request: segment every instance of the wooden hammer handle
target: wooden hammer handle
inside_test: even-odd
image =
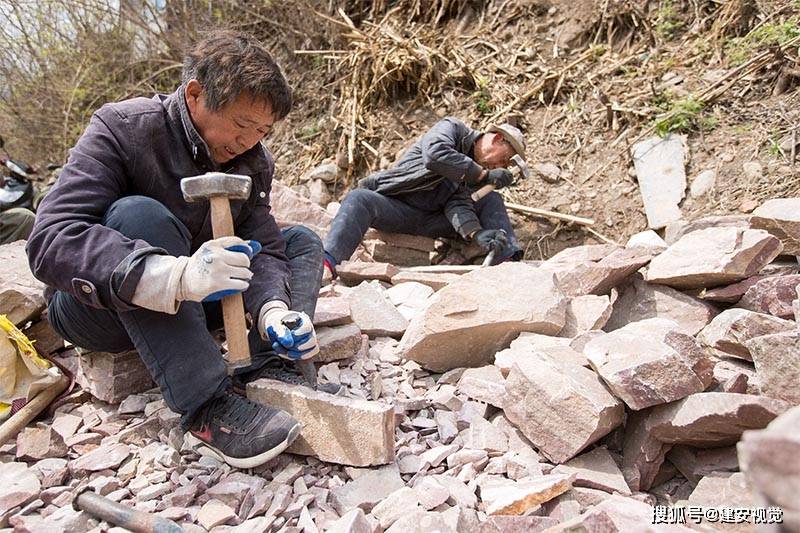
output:
[[[232,367],[245,366],[250,363],[250,355],[243,299],[241,292],[225,297],[221,300],[225,333],[228,345],[228,362]],[[225,197],[210,197],[212,230],[214,238],[229,236],[234,236],[234,229],[229,200]]]
[[[482,187],[471,195],[472,201],[476,202],[491,192],[495,190],[495,185],[491,184],[487,184]]]

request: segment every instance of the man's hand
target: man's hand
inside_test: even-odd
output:
[[[274,302],[282,304],[271,308],[261,314],[259,330],[263,339],[268,339],[272,342],[272,346],[278,355],[291,360],[309,359],[319,353],[319,349],[315,331],[311,320],[307,314],[288,310],[283,302]]]
[[[251,253],[228,250],[232,247],[253,252],[252,246],[247,242],[237,237],[223,237],[205,242],[184,264],[185,268],[181,277],[177,298],[178,301],[187,301],[201,302],[210,295],[224,291],[229,294],[246,290],[253,275],[249,269]]]
[[[494,169],[488,171],[485,178],[486,183],[494,185],[496,189],[501,189],[510,185],[513,180],[513,175],[508,169],[502,168]]]
[[[489,229],[482,229],[475,233],[474,238],[475,242],[484,250],[488,252],[494,249],[497,257],[503,257],[510,250],[510,244],[505,231],[501,229],[497,230]]]

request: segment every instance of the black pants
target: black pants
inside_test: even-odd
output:
[[[390,197],[367,189],[355,189],[348,193],[332,223],[331,229],[325,241],[325,249],[338,263],[350,258],[366,232],[371,227],[385,232],[419,235],[435,238],[458,238],[458,234],[444,214],[443,208],[450,191],[442,187],[429,191],[423,191]],[[511,250],[506,256],[511,256],[521,251],[501,196],[494,191],[475,202],[475,209],[482,227],[486,229],[504,229],[509,238]]]
[[[99,309],[83,305],[68,293],[56,292],[49,304],[48,319],[56,331],[76,346],[94,351],[117,352],[136,349],[159,387],[168,406],[174,411],[183,415],[183,424],[187,426],[203,403],[224,391],[230,382],[220,349],[209,331],[222,327],[221,305],[217,302],[207,303],[183,302],[175,316],[141,308],[124,312]],[[150,198],[135,196],[123,198],[111,205],[102,223],[133,239],[141,239],[176,256],[190,256],[190,233],[182,223],[162,204]],[[307,228],[296,226],[282,230],[292,274],[291,290],[292,309],[304,312],[313,317],[322,274],[322,245],[318,236]],[[272,354],[270,345],[252,328],[249,338],[254,369],[263,365]]]

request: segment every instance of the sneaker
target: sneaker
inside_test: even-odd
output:
[[[269,461],[284,451],[297,438],[302,426],[287,412],[254,402],[232,391],[226,391],[222,396],[209,400],[201,409],[189,428],[185,438],[202,455],[213,457],[237,468],[253,468]]]
[[[333,383],[317,383],[316,386],[308,382],[299,369],[297,363],[275,356],[268,361],[265,365],[258,369],[233,377],[233,387],[235,391],[243,395],[246,395],[246,384],[264,378],[280,381],[288,384],[306,386],[319,392],[323,392],[334,395],[343,395],[344,389],[341,385]]]

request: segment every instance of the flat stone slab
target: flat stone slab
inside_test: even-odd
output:
[[[352,358],[358,353],[362,346],[362,334],[360,328],[355,324],[348,324],[341,326],[315,328],[320,350],[319,354],[315,356],[314,361],[324,363],[339,360]]]
[[[0,463],[0,478],[3,482],[0,486],[0,518],[3,518],[6,513],[15,507],[24,505],[38,496],[41,486],[41,484],[34,470],[29,468],[25,463],[19,462],[9,462],[7,463]]]
[[[417,282],[428,286],[437,291],[460,278],[461,274],[449,273],[417,272],[405,270],[401,270],[399,273],[392,277],[391,284],[396,285],[407,282]]]
[[[678,324],[680,331],[690,335],[695,335],[712,320],[718,312],[714,306],[667,286],[647,283],[637,273],[632,283],[625,288],[613,306],[613,312],[604,327],[605,331],[612,331],[620,328],[630,323],[650,318],[663,318],[671,320]]]
[[[477,368],[466,369],[459,380],[457,387],[458,391],[470,398],[498,407],[502,407],[502,400],[505,393],[505,379],[499,368],[493,365],[488,365],[483,367]]]
[[[579,366],[590,367],[589,362],[582,353],[571,347],[570,343],[572,339],[542,335],[524,332],[512,342],[508,349],[502,350],[495,355],[494,365],[499,369],[503,375],[507,376],[515,362],[521,362],[530,359],[534,354],[552,359],[556,361],[571,363]]]
[[[687,184],[684,163],[685,156],[684,141],[680,135],[671,134],[664,138],[653,137],[637,143],[632,148],[633,161],[649,227],[653,229],[663,228],[671,222],[681,219],[682,216],[679,205],[684,197]]]
[[[375,469],[371,469],[362,475],[342,486],[334,488],[331,492],[331,501],[335,509],[342,515],[354,508],[360,508],[367,512],[371,511],[374,506],[395,491],[405,486],[396,464],[391,464]]]
[[[335,326],[347,324],[352,322],[351,310],[349,302],[347,298],[340,296],[334,297],[323,297],[318,299],[313,321],[316,327]]]
[[[775,419],[763,430],[745,432],[737,446],[740,466],[752,490],[760,496],[767,505],[778,506],[784,510],[785,527],[795,530],[800,529],[800,503],[797,496],[800,489],[800,463],[797,459],[800,455],[800,406],[788,410]]]
[[[271,212],[280,228],[296,225],[303,225],[313,230],[323,238],[327,235],[328,230],[333,219],[333,215],[309,199],[304,197],[277,180],[272,180],[272,187],[270,193],[270,200]]]
[[[786,319],[794,319],[794,313],[792,303],[797,297],[796,289],[800,284],[800,275],[788,275],[784,276],[772,276],[758,281],[746,291],[735,307],[768,314]]]
[[[781,400],[746,394],[711,392],[695,393],[676,402],[655,407],[649,410],[631,414],[627,422],[623,450],[623,474],[632,490],[646,490],[651,487],[666,454],[674,443],[705,448],[735,445],[745,430],[763,428],[776,417],[788,409],[791,405]]]
[[[408,327],[408,322],[389,300],[384,296],[380,290],[374,287],[367,282],[363,282],[348,292],[346,296],[350,304],[353,321],[361,330],[365,334],[371,337],[387,336],[392,337],[400,337]]]
[[[572,338],[587,331],[603,329],[612,314],[613,308],[609,297],[605,295],[584,295],[570,299],[566,313],[566,320],[565,325],[559,333],[559,337],[567,337]]]
[[[100,400],[110,403],[118,403],[132,394],[140,393],[150,389],[155,386],[150,373],[136,350],[117,353],[81,351],[79,353],[79,365],[76,380],[81,387]]]
[[[347,284],[354,285],[361,283],[362,281],[375,280],[390,282],[393,276],[399,273],[399,269],[393,265],[385,262],[345,261],[336,266],[337,273],[340,279]]]
[[[630,495],[631,492],[622,473],[606,447],[601,446],[574,458],[562,465],[557,465],[551,473],[575,474],[573,485],[603,490],[607,492],[617,492],[624,495]]]
[[[25,249],[26,241],[17,241],[9,244],[0,245],[0,289],[0,314],[6,314],[8,319],[16,325],[20,325],[39,316],[46,306],[43,293],[46,286],[34,277],[30,269]]]
[[[797,330],[795,322],[778,318],[773,316],[742,309],[734,309],[724,310],[708,324],[697,336],[698,341],[705,345],[725,353],[725,355],[752,361],[752,355],[745,344],[750,340],[760,336]]]
[[[393,246],[427,252],[431,252],[435,251],[436,240],[432,238],[423,236],[415,235],[385,232],[371,228],[365,233],[364,240],[380,240]]]
[[[765,230],[780,239],[784,247],[784,253],[794,255],[800,255],[800,198],[782,198],[770,199],[753,211],[750,223],[752,228]]]
[[[680,289],[706,288],[733,283],[754,275],[781,253],[782,246],[779,240],[763,230],[753,230],[734,227],[701,229],[687,234],[651,261],[646,276],[647,282],[663,284]]]
[[[674,446],[665,456],[680,472],[687,479],[695,485],[705,476],[711,475],[722,472],[736,472],[739,468],[736,449],[734,446],[706,449],[700,449],[682,445]]]
[[[247,395],[251,400],[286,410],[304,426],[301,434],[287,450],[287,452],[313,456],[323,461],[354,466],[369,466],[385,464],[394,461],[395,454],[394,441],[394,407],[383,403],[335,396],[315,391],[307,387],[290,385],[274,380],[263,379],[247,384]]]
[[[374,261],[385,263],[389,263],[397,267],[404,266],[423,266],[430,265],[430,253],[426,251],[422,251],[411,248],[403,247],[380,240],[364,240],[362,244]]]
[[[762,395],[786,401],[794,405],[800,404],[800,336],[796,330],[757,337],[747,341],[745,345],[751,355],[755,365],[758,383]]]
[[[690,221],[681,220],[671,223],[666,226],[664,240],[669,245],[673,244],[685,235],[702,229],[715,228],[732,227],[746,229],[750,229],[750,215],[724,215],[720,216],[710,216]]]
[[[612,332],[595,337],[585,345],[583,352],[595,370],[618,398],[622,399],[630,409],[638,410],[674,401],[704,390],[712,381],[714,363],[692,337],[680,332],[677,324],[669,319],[652,318],[629,324]]]
[[[559,256],[555,256],[541,265],[542,269],[555,272],[560,286],[565,294],[570,297],[575,297],[585,295],[605,295],[635,272],[650,262],[653,256],[653,252],[650,248],[638,247],[617,249],[596,262],[590,261],[575,263],[552,260]]]
[[[556,361],[542,356],[533,355],[526,361],[514,363],[506,379],[506,393],[503,399],[503,408],[506,416],[536,447],[545,457],[556,463],[564,463],[620,425],[624,416],[624,405],[611,395],[595,373],[579,365]]]
[[[491,515],[524,515],[531,509],[556,497],[570,490],[575,474],[551,474],[534,479],[509,483],[506,487],[492,491],[491,496],[484,496],[483,500],[486,505],[486,514]]]
[[[507,346],[522,330],[551,335],[558,333],[564,324],[567,303],[552,274],[522,263],[504,263],[497,266],[473,271],[436,293],[426,308],[411,321],[398,349],[404,358],[412,360],[433,371],[443,371],[458,367],[477,366],[491,362],[496,352]]]

